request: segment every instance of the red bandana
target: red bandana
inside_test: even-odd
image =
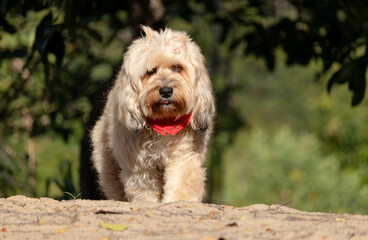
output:
[[[172,135],[172,136],[176,134],[185,127],[189,124],[191,117],[191,113],[190,113],[177,118],[173,118],[161,120],[156,120],[148,118],[147,121],[147,125],[153,129],[156,132],[162,135],[164,137],[166,133]]]

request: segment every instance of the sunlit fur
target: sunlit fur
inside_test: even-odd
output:
[[[205,171],[203,164],[206,158],[206,149],[213,127],[213,118],[215,114],[214,100],[211,82],[204,64],[204,58],[199,48],[186,33],[168,29],[158,32],[148,27],[142,26],[145,36],[135,40],[124,55],[124,61],[113,87],[109,94],[105,108],[101,117],[97,122],[91,133],[93,149],[92,160],[98,173],[101,189],[108,199],[131,201],[158,201],[167,202],[179,200],[201,201],[204,194]],[[168,135],[162,136],[151,130],[146,124],[146,119],[164,119],[181,116],[192,112],[190,124],[174,136]],[[173,87],[173,93],[169,101],[160,95],[159,89],[166,86]]]

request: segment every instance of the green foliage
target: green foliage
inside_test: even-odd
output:
[[[35,148],[50,154],[35,154],[33,149],[25,148],[39,136],[48,136],[51,140],[56,133],[76,148],[82,136],[84,124],[88,119],[95,93],[102,83],[113,76],[113,70],[120,63],[124,45],[121,38],[116,37],[118,33],[127,35],[126,41],[129,41],[129,29],[125,32],[119,29],[125,24],[126,18],[119,2],[115,2],[118,6],[102,3],[94,4],[90,2],[75,4],[70,1],[31,1],[24,4],[20,1],[13,1],[5,0],[0,5],[0,73],[1,77],[0,86],[0,134],[2,138],[0,142],[0,173],[4,178],[1,195],[4,196],[21,192],[35,196],[44,192],[41,181],[45,181],[44,167],[51,168],[62,159],[51,152],[57,152],[64,144],[59,142],[51,148],[50,144],[36,140]],[[12,139],[16,141],[23,141],[23,148],[19,148],[16,144],[10,144]],[[72,155],[72,162],[78,161],[78,155]],[[19,188],[29,189],[20,192]]]
[[[167,26],[188,31],[199,45],[205,55],[217,98],[217,115],[215,133],[209,150],[208,173],[208,201],[242,205],[260,202],[277,203],[293,202],[293,207],[309,210],[367,213],[368,130],[365,126],[368,118],[367,103],[363,101],[366,81],[367,57],[367,2],[358,0],[320,1],[301,0],[297,1],[244,1],[238,0],[208,1],[155,1],[158,5],[152,6],[146,1],[70,1],[24,1],[5,0],[0,5],[0,136],[0,197],[19,193],[35,196],[45,195],[64,198],[76,198],[79,191],[75,180],[78,157],[78,145],[83,133],[83,125],[88,122],[87,133],[101,110],[91,108],[104,98],[104,94],[96,95],[102,84],[113,78],[125,48],[135,36],[140,35],[138,25],[147,24],[157,28]],[[347,84],[353,92],[352,104],[361,106],[352,109],[347,103],[349,95],[335,84]],[[334,88],[329,97],[323,89],[327,85],[329,91]],[[289,67],[300,63],[303,67]],[[257,61],[250,54],[262,59]]]
[[[286,127],[282,127],[273,134],[267,133],[258,128],[252,129],[249,133],[245,131],[240,132],[234,145],[228,152],[226,159],[226,202],[232,204],[241,205],[262,202],[268,204],[282,204],[292,200],[291,206],[300,209],[310,211],[329,211],[338,212],[367,213],[361,211],[367,207],[368,197],[368,185],[364,185],[362,181],[368,170],[368,166],[362,166],[358,169],[346,169],[341,171],[341,166],[337,157],[331,154],[326,154],[321,147],[321,143],[316,136],[306,133],[296,134]]]
[[[245,53],[252,54],[264,58],[269,69],[273,70],[275,66],[275,50],[280,47],[287,55],[286,63],[290,65],[295,63],[305,65],[313,59],[320,59],[323,63],[323,73],[334,71],[334,63],[341,68],[330,79],[328,85],[329,91],[334,84],[348,83],[349,90],[353,92],[351,105],[357,105],[363,100],[366,86],[366,74],[368,63],[368,52],[367,43],[368,19],[366,12],[368,5],[366,1],[352,0],[341,0],[332,2],[328,0],[313,1],[307,0],[298,1],[287,1],[290,5],[289,10],[282,14],[282,6],[271,5],[266,1],[258,1],[258,14],[269,17],[253,21],[246,21],[240,18],[241,12],[231,18],[225,17],[222,21],[230,21],[234,24],[240,24],[250,29],[239,36],[230,35],[235,46],[241,43],[246,43]],[[247,8],[243,8],[245,13]]]
[[[46,189],[45,194],[46,196],[50,196],[49,194],[50,186],[52,183],[56,185],[64,195],[64,196],[57,197],[55,198],[62,199],[70,199],[70,197],[74,198],[74,199],[78,198],[80,194],[77,194],[77,188],[74,184],[73,181],[74,177],[73,176],[72,163],[69,161],[64,160],[60,163],[59,170],[60,170],[58,178],[54,177],[49,177],[46,181]]]
[[[77,194],[73,193],[75,194],[72,194],[68,192],[64,192],[65,195],[68,195],[71,200],[75,200],[80,198],[81,194],[82,193]]]
[[[368,164],[367,152],[368,133],[365,127],[368,114],[366,102],[358,108],[351,108],[346,100],[348,94],[341,88],[336,90],[332,96],[327,95],[320,87],[324,82],[315,82],[311,81],[318,70],[318,64],[310,64],[308,68],[300,67],[287,67],[280,63],[272,73],[265,71],[265,66],[260,62],[251,58],[243,59],[239,57],[234,65],[234,72],[239,74],[237,80],[242,87],[237,91],[235,96],[236,104],[247,119],[250,126],[238,132],[233,144],[227,150],[224,158],[225,170],[225,202],[238,205],[245,205],[260,202],[271,204],[281,204],[292,201],[290,206],[300,209],[312,211],[324,211],[366,213],[368,190],[366,173]],[[295,80],[290,82],[290,76]],[[240,74],[245,71],[248,75]]]
[[[33,195],[35,194],[34,183],[32,168],[29,163],[26,148],[26,141],[24,136],[13,136],[9,137],[0,139],[0,197],[6,197],[17,194]]]
[[[60,198],[60,196],[64,190],[73,193],[70,188],[65,189],[58,187],[62,185],[75,187],[75,191],[79,191],[78,184],[79,183],[77,178],[79,164],[78,160],[79,154],[79,146],[78,146],[80,135],[72,136],[68,142],[65,142],[60,136],[53,134],[48,134],[45,136],[34,137],[35,147],[36,171],[35,176],[37,183],[38,196],[46,196]],[[56,184],[56,181],[50,181],[51,177],[55,179],[61,184]],[[47,182],[49,182],[49,187],[45,186]],[[70,167],[72,172],[68,172]]]

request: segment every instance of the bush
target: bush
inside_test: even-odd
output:
[[[33,174],[34,168],[33,163],[30,159],[29,147],[27,149],[27,141],[25,137],[21,135],[14,134],[14,136],[4,136],[3,134],[3,139],[0,139],[0,197],[8,197],[12,195],[21,194],[32,196],[36,195],[35,180]]]
[[[317,137],[312,134],[296,134],[286,127],[282,127],[273,134],[267,133],[256,127],[249,132],[243,131],[239,133],[233,146],[228,150],[225,160],[226,167],[225,182],[225,196],[227,204],[244,205],[257,203],[276,204],[281,204],[292,201],[291,207],[309,211],[322,211],[362,213],[362,209],[367,209],[368,196],[368,186],[363,183],[364,176],[368,171],[368,167],[351,169],[341,169],[337,156],[327,154],[322,151],[321,143]]]

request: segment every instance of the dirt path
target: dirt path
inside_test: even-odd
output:
[[[0,199],[0,239],[118,239],[200,239],[204,240],[227,239],[361,239],[368,239],[368,216],[344,214],[340,215],[324,213],[311,213],[299,211],[291,208],[274,205],[269,206],[260,204],[238,208],[229,206],[184,202],[177,202],[165,204],[144,202],[140,203],[131,203],[112,201],[98,201],[82,200],[58,201],[47,198],[35,199],[22,196],[15,196],[5,199]]]

